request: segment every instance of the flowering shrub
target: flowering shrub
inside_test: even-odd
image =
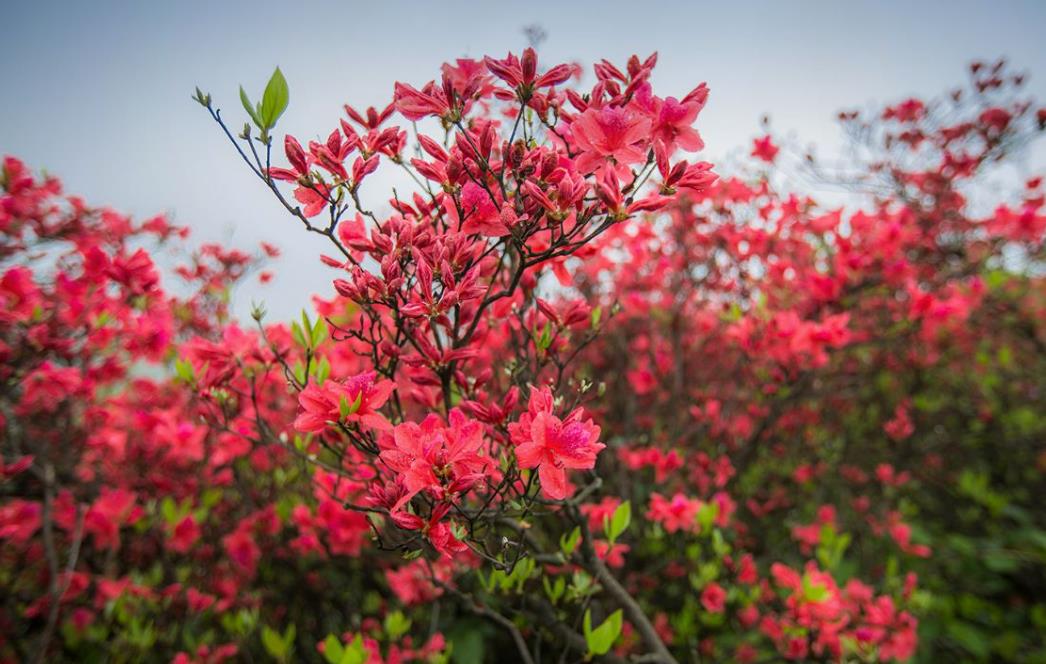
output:
[[[1042,515],[1046,297],[1042,282],[1046,217],[1040,178],[1007,195],[984,182],[1046,124],[1004,65],[974,65],[970,89],[936,102],[908,100],[876,113],[843,113],[857,156],[844,175],[810,158],[788,165],[789,150],[769,133],[754,140],[751,164],[724,178],[692,155],[704,146],[695,126],[710,91],[703,83],[679,98],[654,93],[655,57],[596,65],[591,86],[577,65],[541,66],[530,48],[522,54],[444,64],[438,82],[396,85],[390,106],[347,113],[324,141],[274,137],[290,91],[278,69],[258,102],[240,90],[249,122],[234,133],[207,93],[195,95],[254,173],[299,227],[329,240],[333,291],[291,324],[270,324],[257,306],[252,326],[229,319],[227,290],[279,249],[265,245],[259,257],[206,245],[175,272],[190,285],[181,296],[166,292],[145,244],[185,237],[159,218],[140,223],[61,195],[57,180],[35,178],[16,159],[5,160],[0,218],[3,465],[0,469],[0,657],[13,661],[64,658],[195,661],[316,659],[334,663],[428,661],[883,661],[1046,658],[1046,527]],[[781,184],[789,173],[853,189],[855,206],[833,210]],[[374,193],[377,169],[399,174],[411,189]]]

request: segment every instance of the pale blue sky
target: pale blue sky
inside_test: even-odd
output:
[[[311,292],[328,292],[331,274],[315,260],[323,241],[303,234],[266,194],[190,96],[195,84],[212,93],[231,119],[240,117],[236,86],[259,92],[274,65],[280,65],[290,83],[291,104],[278,129],[308,139],[335,127],[343,101],[359,106],[387,103],[396,79],[419,85],[435,76],[442,61],[461,56],[499,55],[526,46],[521,27],[538,22],[549,34],[541,49],[541,61],[623,61],[632,53],[661,52],[654,85],[660,93],[681,95],[705,80],[713,92],[698,125],[708,144],[703,158],[715,161],[737,151],[759,133],[759,117],[769,111],[776,130],[830,148],[838,142],[835,111],[913,94],[935,94],[962,81],[968,60],[1004,56],[1032,75],[1030,90],[1046,100],[1046,2],[655,2],[391,2],[208,2],[110,1],[53,2],[34,0],[0,8],[4,100],[0,105],[0,150],[63,176],[69,190],[140,216],[167,211],[176,222],[193,226],[197,241],[221,239],[246,248],[264,239],[284,248],[276,284],[262,288],[250,283],[235,294],[240,313],[252,298],[265,300],[273,314],[284,317],[300,309]]]

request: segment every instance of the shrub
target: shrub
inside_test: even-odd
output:
[[[650,83],[657,57],[595,65],[595,84],[582,89],[576,65],[542,68],[529,48],[520,56],[445,64],[438,82],[396,85],[392,105],[360,112],[352,108],[324,142],[285,138],[274,165],[275,129],[290,96],[278,69],[258,102],[240,90],[249,123],[234,133],[206,92],[195,96],[291,220],[330,241],[334,292],[290,324],[269,324],[258,306],[245,326],[227,314],[228,289],[279,249],[265,245],[258,256],[206,245],[175,272],[191,286],[182,297],[166,292],[145,244],[185,238],[160,217],[140,223],[61,195],[57,180],[36,178],[11,157],[4,163],[0,221],[3,462],[0,507],[0,654],[7,659],[169,660],[322,659],[329,662],[474,661],[905,661],[1046,659],[1044,482],[1044,198],[1039,177],[1011,193],[993,180],[1046,123],[1004,64],[973,66],[969,89],[932,102],[913,100],[841,118],[856,148],[844,174],[792,154],[769,134],[754,140],[751,163],[720,179],[708,163],[680,157],[704,146],[693,126],[710,93],[703,83],[681,98],[656,96]],[[846,208],[821,206],[788,176],[851,189]],[[403,175],[390,200],[369,200],[378,168]]]

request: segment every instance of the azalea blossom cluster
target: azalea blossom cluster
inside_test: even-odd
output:
[[[397,82],[391,105],[362,113],[347,104],[345,117],[323,142],[283,138],[287,166],[272,166],[272,125],[286,102],[285,83],[278,71],[256,109],[244,102],[256,125],[230,140],[275,197],[307,230],[327,236],[336,254],[322,260],[341,274],[332,279],[335,298],[316,302],[322,321],[296,323],[293,338],[305,360],[296,364],[265,334],[261,342],[298,394],[300,411],[292,426],[271,423],[271,434],[340,479],[331,493],[378,539],[378,548],[418,557],[420,544],[466,568],[487,565],[506,574],[540,553],[528,539],[529,516],[550,509],[578,522],[575,476],[594,469],[605,444],[582,403],[593,398],[594,384],[577,376],[573,361],[611,316],[578,299],[560,302],[545,276],[555,277],[560,289],[572,283],[568,262],[587,253],[597,237],[631,218],[659,210],[710,187],[716,180],[709,163],[677,157],[704,147],[694,124],[709,95],[703,83],[681,98],[656,96],[650,80],[658,57],[631,58],[623,69],[605,61],[594,67],[595,85],[579,90],[580,68],[564,64],[541,70],[534,49],[500,59],[459,60],[442,68],[441,79],[419,87]],[[368,206],[369,176],[381,167],[406,174],[416,186],[408,197],[398,193],[385,203],[393,214],[381,217]],[[579,552],[590,572],[607,569],[593,551],[610,547],[586,537]],[[249,376],[226,375],[205,387],[243,393]],[[667,648],[646,623],[648,647],[667,656]],[[196,99],[225,127],[210,97],[198,91]],[[426,559],[429,584],[444,585]],[[587,492],[595,491],[601,480],[589,472]],[[632,621],[646,621],[642,612],[633,609]],[[397,121],[410,120],[410,133]]]
[[[237,606],[240,583],[220,548],[205,543],[215,518],[236,518],[246,507],[235,495],[234,463],[253,451],[248,441],[201,426],[190,406],[192,395],[162,375],[175,347],[197,337],[218,335],[228,316],[227,286],[253,271],[260,257],[214,245],[203,246],[175,268],[189,287],[181,298],[162,289],[159,270],[145,245],[180,242],[188,233],[157,216],[139,223],[111,209],[92,208],[79,197],[64,197],[58,179],[36,177],[19,159],[5,157],[0,176],[0,250],[5,262],[0,271],[0,321],[2,462],[0,466],[0,554],[4,602],[0,610],[0,658],[9,661],[44,661],[57,652],[62,630],[73,629],[84,643],[103,641],[120,619],[112,613],[113,603],[169,605],[171,618]],[[152,581],[142,575],[164,550],[170,557],[169,572]],[[282,461],[278,450],[256,450],[252,461],[263,468]],[[206,574],[173,574],[195,559]]]
[[[256,171],[285,204],[291,198],[302,204],[290,210],[309,229],[327,235],[338,254],[324,262],[345,274],[332,281],[339,298],[323,304],[331,312],[353,308],[354,314],[331,323],[331,333],[369,361],[360,374],[299,380],[301,410],[293,429],[341,457],[334,465],[351,475],[366,472],[372,481],[362,508],[389,511],[391,524],[444,540],[450,507],[463,508],[470,497],[482,505],[500,504],[510,494],[524,499],[565,500],[574,492],[567,471],[593,469],[600,449],[599,430],[578,406],[561,413],[554,390],[570,379],[569,356],[594,337],[599,324],[583,301],[561,307],[537,296],[542,274],[555,272],[563,285],[569,283],[565,262],[583,253],[596,237],[637,214],[662,209],[685,192],[700,193],[716,181],[709,163],[676,159],[678,150],[698,151],[703,144],[693,125],[709,94],[703,83],[682,98],[656,96],[649,81],[658,57],[632,58],[622,70],[606,61],[595,66],[596,84],[583,92],[566,84],[581,75],[575,66],[557,65],[541,73],[533,48],[521,54],[445,65],[440,79],[418,88],[397,82],[392,105],[362,114],[346,105],[346,117],[323,143],[286,137],[283,146],[289,167],[270,167],[257,160]],[[411,198],[387,201],[395,213],[382,219],[363,205],[366,177],[382,165],[407,172],[419,186]],[[534,365],[510,367],[507,380],[494,350],[511,339],[530,348]],[[514,422],[516,404],[529,392],[529,409]],[[396,122],[400,117],[416,123],[412,139]],[[467,518],[472,537],[484,510]],[[281,181],[294,187],[286,199],[279,189]],[[422,128],[434,120],[439,124],[433,134]],[[326,211],[326,222],[313,220]]]
[[[596,375],[628,377],[611,383],[594,417],[623,440],[614,461],[651,482],[647,517],[668,538],[700,538],[716,528],[735,537],[702,553],[687,568],[693,585],[671,601],[659,585],[658,600],[668,616],[695,610],[722,611],[758,628],[781,656],[790,659],[869,657],[905,660],[916,653],[916,607],[930,592],[917,590],[917,577],[981,592],[970,579],[939,579],[930,535],[957,528],[949,496],[972,494],[971,448],[955,441],[968,428],[995,432],[1011,454],[1038,468],[1028,476],[1042,477],[1042,446],[1024,446],[983,377],[1006,371],[1008,399],[1031,399],[1042,354],[1043,180],[1031,176],[1003,203],[975,207],[977,180],[1041,133],[1043,113],[1019,93],[1024,77],[1009,75],[1002,63],[972,67],[970,88],[933,102],[907,100],[874,114],[844,113],[843,124],[868,159],[864,177],[835,173],[808,155],[799,155],[791,168],[802,177],[842,184],[868,196],[869,208],[824,208],[812,197],[779,189],[775,169],[786,169],[784,151],[769,134],[753,140],[753,176],[725,178],[684,206],[673,206],[656,219],[625,223],[598,238],[596,255],[578,267],[578,289],[598,306],[622,309],[587,356]],[[777,552],[769,586],[751,594],[743,582],[730,588],[705,565],[731,570],[728,560],[770,549]],[[725,625],[700,642],[706,656],[760,662],[767,642],[739,638]],[[894,595],[875,597],[873,586],[849,577],[850,590],[830,578],[855,558],[858,541],[865,552],[864,570],[887,558],[893,570],[882,580]],[[624,567],[642,570],[671,548],[633,545]],[[922,645],[939,656],[969,646],[938,637]],[[1012,352],[1036,359],[1020,370],[1008,362]],[[1004,256],[1018,256],[1024,271],[1008,272]],[[952,619],[925,611],[933,630]],[[965,405],[953,411],[941,393],[953,395]],[[747,584],[766,580],[747,565]],[[875,605],[859,609],[846,595]],[[1018,321],[1023,331],[1008,329],[1003,321]]]

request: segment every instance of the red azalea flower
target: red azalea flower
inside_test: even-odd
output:
[[[583,411],[579,408],[574,410],[563,421],[553,414],[553,395],[548,387],[532,391],[527,414],[523,414],[518,422],[508,426],[515,446],[515,453],[520,467],[526,469],[537,467],[544,496],[556,500],[562,500],[570,496],[565,469],[590,469],[594,467],[597,455],[606,445],[597,442],[601,430],[589,419],[583,420]]]
[[[299,401],[302,411],[294,421],[295,429],[302,432],[316,433],[324,431],[332,423],[341,422],[347,424],[355,423],[376,430],[389,430],[393,427],[378,410],[388,399],[396,385],[390,380],[376,381],[377,372],[370,371],[349,378],[342,382],[328,381],[322,386],[311,384],[300,393]]]
[[[715,582],[709,582],[702,591],[700,601],[705,610],[711,613],[720,613],[724,611],[726,600],[726,592],[720,585]]]
[[[771,135],[763,137],[754,139],[753,144],[753,148],[751,156],[772,164],[780,149],[773,143]]]
[[[576,167],[582,173],[591,173],[609,160],[619,164],[626,165],[643,161],[646,155],[644,143],[648,141],[651,124],[649,119],[626,108],[618,107],[604,107],[599,109],[591,108],[579,115],[571,125],[572,134],[582,153],[576,161]]]
[[[487,473],[494,471],[492,458],[480,454],[483,441],[483,427],[479,422],[469,419],[458,409],[452,409],[448,417],[449,425],[445,425],[439,415],[431,414],[419,425],[410,421],[396,426],[391,440],[384,438],[382,444],[390,446],[381,452],[380,458],[390,468],[399,474],[398,479],[403,485],[406,491],[392,507],[393,511],[401,509],[416,494],[425,490],[436,499],[443,499],[449,495],[466,491]]]

